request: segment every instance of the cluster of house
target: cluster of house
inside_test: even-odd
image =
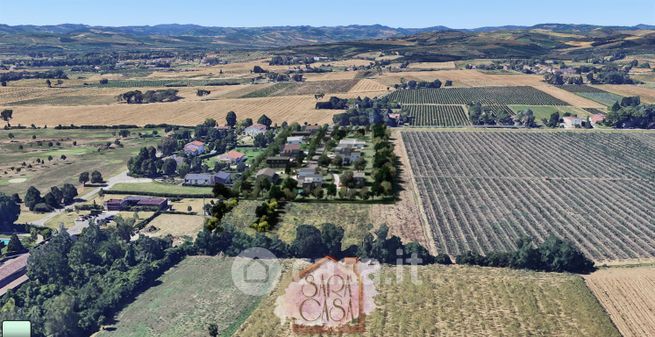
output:
[[[349,165],[357,160],[362,157],[362,152],[361,152],[366,145],[366,142],[361,140],[349,138],[344,139],[340,140],[338,146],[334,148],[335,155],[340,156],[343,160],[343,165]]]
[[[110,199],[105,202],[105,207],[107,211],[128,211],[135,207],[140,207],[159,210],[163,211],[169,208],[168,198],[153,197],[139,196],[129,196],[122,199]]]
[[[581,118],[576,116],[566,116],[562,118],[563,124],[561,125],[565,128],[577,128],[586,127],[587,119],[586,117]],[[589,118],[590,127],[594,127],[596,124],[601,123],[605,120],[606,116],[603,114],[591,114]]]
[[[297,161],[303,153],[302,146],[307,139],[309,137],[317,133],[321,127],[317,125],[309,125],[304,127],[304,129],[300,131],[296,131],[292,132],[291,136],[287,137],[286,141],[279,155],[266,158],[267,166],[271,168],[287,168],[291,162]]]

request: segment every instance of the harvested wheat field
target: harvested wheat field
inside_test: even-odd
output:
[[[377,81],[369,79],[362,79],[349,90],[349,93],[359,93],[380,92],[386,92],[389,87]]]
[[[326,81],[339,80],[353,80],[358,73],[355,71],[344,71],[342,72],[337,72],[315,73],[306,73],[304,77],[306,82]]]
[[[150,123],[166,123],[184,125],[195,125],[202,122],[207,118],[213,118],[219,121],[223,121],[228,111],[235,111],[240,119],[249,117],[255,119],[264,114],[268,116],[276,123],[288,122],[329,123],[333,114],[340,112],[336,110],[316,110],[314,96],[297,96],[267,97],[242,99],[223,99],[207,101],[188,101],[184,100],[168,103],[140,104],[91,105],[77,106],[55,106],[37,105],[23,106],[14,109],[13,124],[61,125],[75,124],[105,125],[128,124],[144,125]]]
[[[410,69],[428,69],[437,70],[456,69],[456,64],[452,61],[448,61],[450,62],[422,62],[410,63],[408,67]]]
[[[434,265],[418,267],[418,279],[421,284],[413,283],[409,267],[401,267],[402,280],[396,281],[396,267],[387,266],[383,268],[376,287],[379,293],[375,298],[376,308],[366,320],[366,331],[361,336],[411,337],[416,336],[597,336],[609,337],[620,335],[608,317],[580,277],[571,275],[541,273],[504,269]],[[270,336],[293,336],[288,322],[284,324],[274,315],[275,299],[282,293],[292,277],[286,273],[275,292],[265,299],[234,335],[241,337]]]
[[[146,227],[142,232],[148,236],[159,237],[163,237],[170,235],[177,239],[186,236],[193,238],[202,230],[204,222],[204,217],[196,215],[168,214],[163,214],[158,216],[151,222]]]
[[[655,89],[637,85],[608,85],[596,85],[593,87],[624,96],[634,96],[636,95],[641,97],[641,101],[647,103],[655,103]]]
[[[514,74],[486,74],[476,70],[440,70],[436,71],[413,71],[389,73],[385,73],[376,79],[385,85],[392,85],[400,82],[400,77],[407,80],[428,81],[432,81],[438,79],[442,81],[449,80],[453,80],[453,86],[468,87],[493,86],[517,86],[536,85],[543,84],[543,78],[538,75]]]
[[[616,326],[624,337],[655,336],[655,267],[621,268],[611,268],[600,270],[584,278],[587,284],[603,306]]]

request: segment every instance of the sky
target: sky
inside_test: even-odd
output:
[[[393,27],[418,28],[440,25],[456,28],[469,28],[505,25],[531,25],[541,23],[579,23],[605,25],[655,24],[655,0],[555,0],[537,1],[499,0],[495,1],[427,0],[326,0],[322,1],[248,0],[70,0],[0,0],[0,24],[18,25],[23,24],[47,25],[51,24],[72,23],[109,26],[150,25],[175,23],[211,26],[244,27],[296,25],[329,26],[356,24],[380,24]]]

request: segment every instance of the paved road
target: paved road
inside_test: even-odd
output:
[[[97,194],[98,194],[101,188],[105,188],[108,189],[119,183],[143,183],[152,182],[152,179],[146,178],[135,178],[128,176],[128,170],[110,178],[106,182],[106,186],[93,188],[78,198],[87,201],[93,198]],[[41,227],[44,227],[46,222],[59,214],[68,210],[74,209],[75,204],[71,204],[62,209],[56,210],[52,212],[45,214],[43,218],[32,222],[33,225]]]

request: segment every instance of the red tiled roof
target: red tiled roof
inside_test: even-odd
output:
[[[242,153],[234,150],[232,150],[226,153],[227,157],[231,159],[239,159],[244,157],[246,155]]]
[[[204,142],[196,140],[194,141],[193,141],[187,144],[188,145],[200,146],[204,146]]]
[[[300,144],[285,144],[284,149],[283,147],[283,152],[292,151],[296,151],[301,149],[301,148]]]

